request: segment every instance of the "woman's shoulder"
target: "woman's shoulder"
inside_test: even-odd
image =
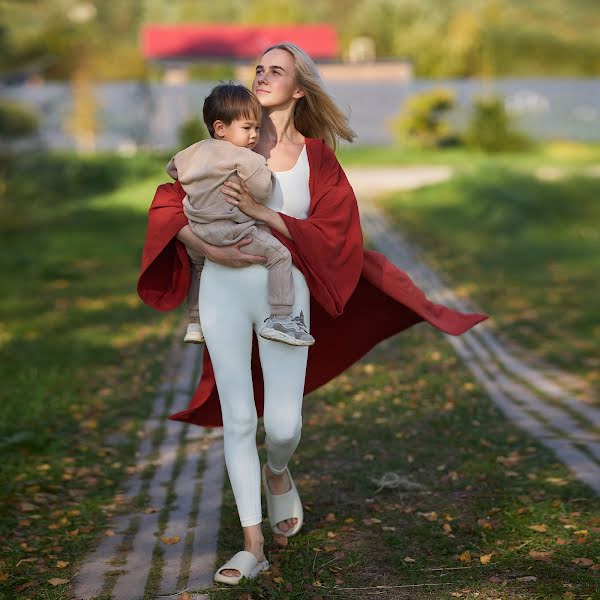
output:
[[[339,165],[334,151],[326,142],[323,138],[313,138],[305,137],[305,141],[307,153],[311,154],[315,162],[321,164]]]

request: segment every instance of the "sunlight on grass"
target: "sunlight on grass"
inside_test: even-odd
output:
[[[598,340],[599,306],[596,300],[596,273],[600,272],[600,236],[590,224],[600,221],[600,206],[596,200],[600,191],[600,179],[579,176],[554,182],[538,180],[520,171],[513,171],[502,165],[488,165],[469,174],[462,174],[445,183],[414,191],[391,194],[381,199],[389,215],[405,235],[424,251],[426,260],[435,270],[447,274],[451,281],[459,282],[454,290],[459,297],[470,298],[485,312],[491,315],[495,327],[500,334],[516,341],[535,354],[586,378],[600,367]]]

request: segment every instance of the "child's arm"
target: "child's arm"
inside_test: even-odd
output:
[[[271,196],[274,190],[275,184],[275,177],[267,166],[264,158],[258,155],[254,154],[251,161],[243,163],[238,166],[238,173],[241,181],[247,186],[257,202],[262,203],[266,202]]]
[[[166,167],[166,171],[174,180],[178,179],[178,174],[177,169],[175,165],[175,156],[170,159],[170,160]]]

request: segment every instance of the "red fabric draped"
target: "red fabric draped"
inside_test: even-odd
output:
[[[393,265],[382,254],[364,249],[358,209],[354,193],[332,150],[321,139],[305,138],[311,175],[309,183],[311,203],[307,219],[297,219],[280,213],[293,239],[271,231],[291,252],[294,263],[305,276],[311,295],[311,332],[317,341],[309,350],[305,387],[305,394],[326,383],[359,359],[379,342],[423,320],[445,333],[460,335],[489,316],[481,313],[463,313],[430,301],[405,272]],[[149,211],[148,227],[137,290],[142,301],[159,310],[172,310],[184,301],[190,285],[190,266],[185,247],[175,237],[178,231],[188,223],[180,204],[185,194],[179,182],[159,186]],[[187,409],[171,415],[170,419],[205,426],[222,427],[222,416],[209,353],[205,347],[202,377]],[[263,415],[263,381],[255,338],[251,358],[256,409],[259,417]]]

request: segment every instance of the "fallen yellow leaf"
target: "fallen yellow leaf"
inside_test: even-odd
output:
[[[485,565],[489,563],[493,553],[489,553],[491,554],[482,555],[479,557],[480,563]]]
[[[282,583],[284,581],[283,577],[279,576],[278,577],[274,577],[273,580],[277,583]]]
[[[529,526],[527,527],[537,532],[543,533],[547,532],[548,527],[544,524],[538,524]]]
[[[160,538],[162,542],[168,545],[176,544],[180,541],[180,537],[178,536],[174,536],[170,537],[166,536],[163,536]]]
[[[435,521],[438,519],[438,515],[436,511],[432,511],[428,512],[417,512],[417,515],[422,517],[427,520],[431,522]]]
[[[460,561],[465,563],[470,562],[471,558],[471,554],[469,550],[467,550],[465,551],[459,555],[459,559]]]
[[[63,585],[69,582],[69,580],[65,579],[55,578],[51,578],[53,579],[48,580],[48,584],[49,583],[53,586]]]
[[[59,568],[65,568],[70,564],[69,561],[59,561],[61,560],[57,561],[56,566]]]

